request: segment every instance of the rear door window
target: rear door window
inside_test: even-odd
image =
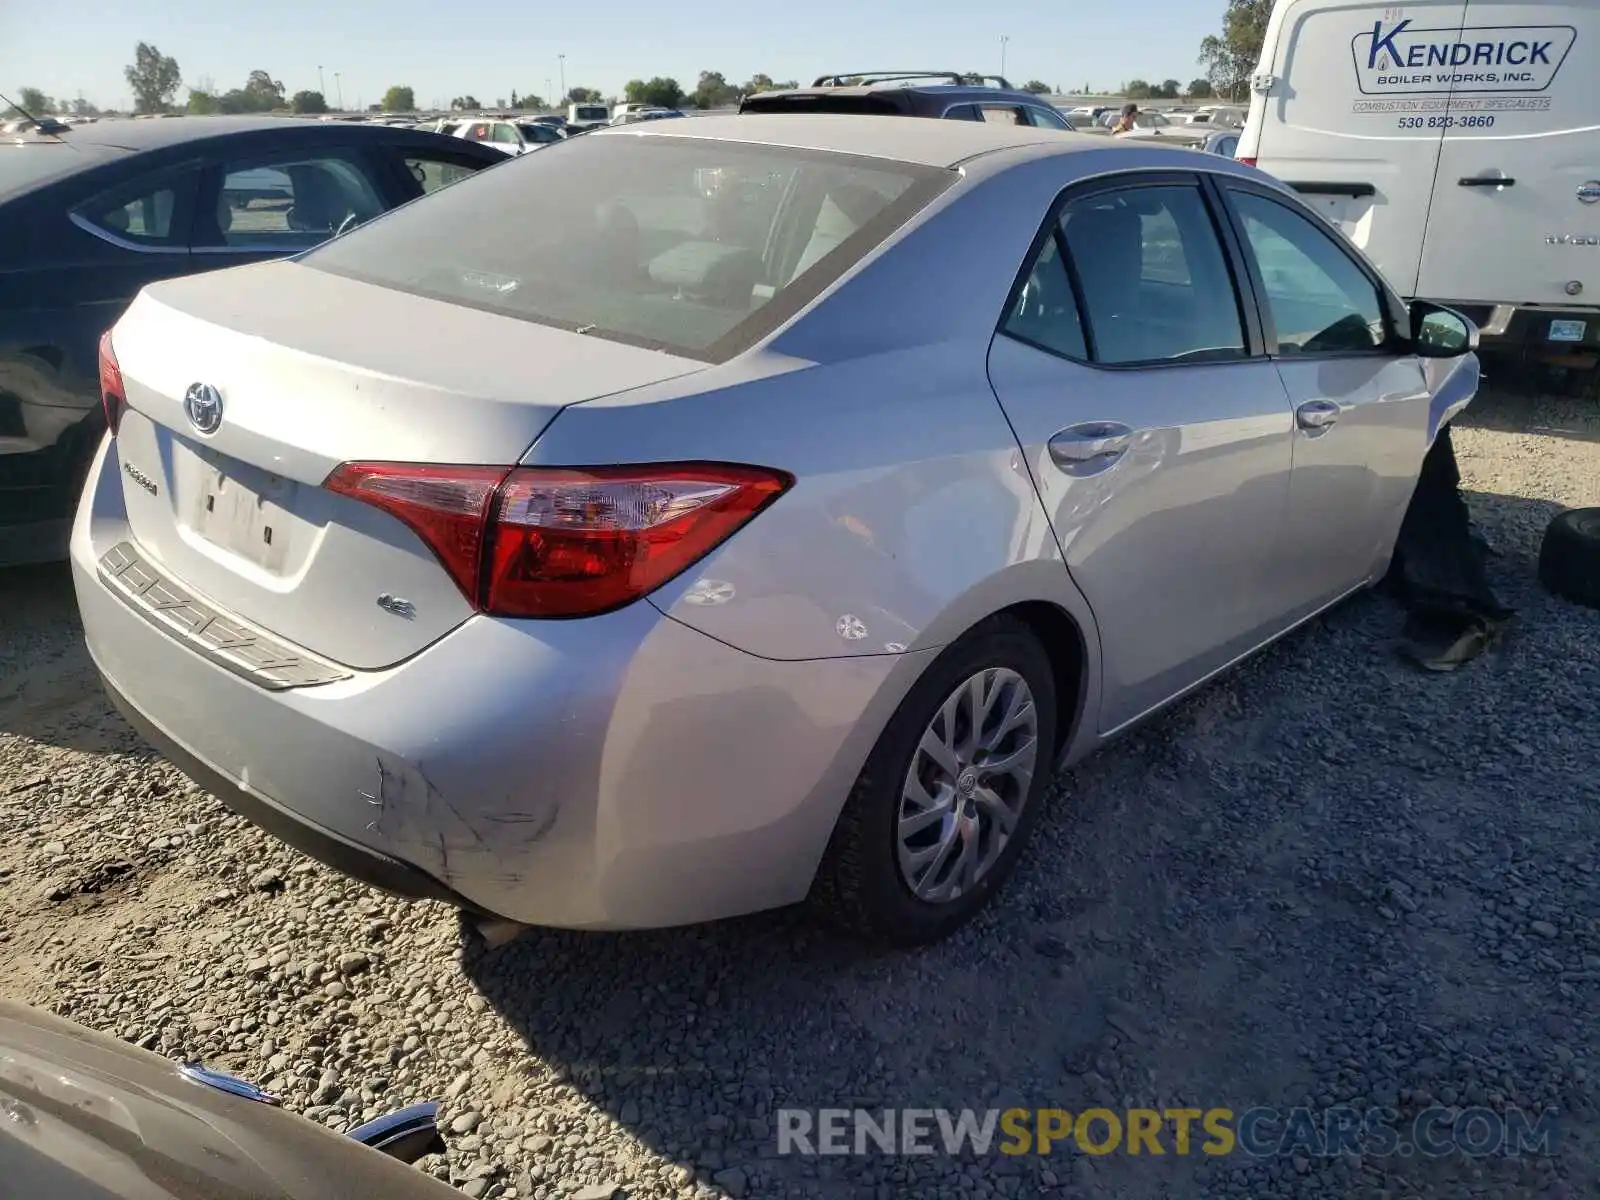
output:
[[[1060,220],[1069,257],[1080,286],[1092,360],[1109,365],[1187,361],[1226,361],[1246,356],[1246,344],[1238,295],[1210,212],[1198,186],[1162,184],[1097,193],[1067,203]]]
[[[987,122],[1014,125],[1026,125],[1031,123],[1020,106],[1008,105],[985,104],[980,106],[981,119]]]
[[[187,250],[190,239],[189,216],[199,177],[199,167],[195,167],[134,181],[102,194],[79,206],[73,214],[76,222],[105,240],[139,249],[162,250]]]

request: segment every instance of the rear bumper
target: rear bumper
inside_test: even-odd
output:
[[[138,734],[182,772],[240,816],[299,851],[347,875],[404,898],[437,900],[474,911],[478,906],[416,867],[336,835],[247,790],[200,759],[133,705],[108,678],[101,677],[110,701]]]
[[[403,895],[432,897],[519,922],[583,928],[639,928],[697,922],[791,903],[805,896],[843,799],[898,699],[932,653],[794,662],[758,660],[666,617],[646,602],[585,621],[511,622],[475,617],[400,665],[315,686],[272,691],[200,654],[136,611],[100,574],[101,556],[130,537],[112,441],[97,458],[72,534],[72,565],[88,647],[112,697],[162,753],[232,808],[279,838],[347,873]]]
[[[1600,354],[1600,308],[1454,303],[1453,307],[1471,319],[1479,327],[1481,343],[1485,349],[1538,351],[1546,355],[1563,356]],[[1583,336],[1576,340],[1555,340],[1551,338],[1551,322],[1583,322]]]

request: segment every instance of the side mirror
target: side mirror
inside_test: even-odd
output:
[[[1479,343],[1478,329],[1468,318],[1453,310],[1427,301],[1417,300],[1410,304],[1411,335],[1414,353],[1420,357],[1443,358],[1458,357],[1477,350]]]

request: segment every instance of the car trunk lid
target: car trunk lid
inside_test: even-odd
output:
[[[421,539],[397,518],[320,486],[340,463],[351,461],[513,465],[561,407],[686,374],[705,364],[359,282],[288,262],[175,280],[146,290],[114,329],[113,344],[128,395],[117,438],[123,491],[134,540],[170,582],[277,637],[350,668],[379,669],[417,653],[475,611]]]

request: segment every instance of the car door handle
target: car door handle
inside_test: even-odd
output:
[[[1478,176],[1476,177],[1463,177],[1458,180],[1458,185],[1464,187],[1513,187],[1517,181],[1513,178],[1494,176]]]
[[[1326,400],[1314,400],[1301,404],[1296,410],[1296,419],[1300,428],[1313,431],[1326,429],[1337,423],[1341,410],[1337,403]]]
[[[1059,469],[1076,474],[1089,474],[1109,467],[1125,454],[1133,439],[1133,431],[1125,425],[1111,422],[1087,422],[1063,429],[1049,439],[1048,450],[1052,461]]]

